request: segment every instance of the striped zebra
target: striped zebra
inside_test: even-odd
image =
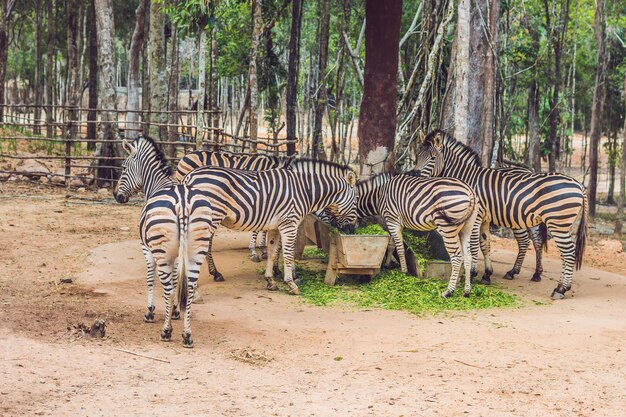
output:
[[[179,161],[176,171],[176,179],[181,183],[185,175],[195,169],[206,166],[213,166],[243,170],[254,171],[260,171],[272,169],[282,168],[289,164],[292,158],[288,157],[284,158],[266,155],[247,155],[218,152],[206,150],[198,150],[187,154]],[[260,233],[254,232],[249,243],[250,259],[254,262],[261,262],[262,259],[267,259],[266,237],[268,233],[264,232]],[[214,276],[214,281],[224,281],[223,275]],[[257,253],[256,247],[261,248],[261,258]]]
[[[452,271],[448,286],[442,297],[447,298],[451,296],[456,288],[462,264],[465,268],[465,279],[464,296],[469,297],[471,289],[471,277],[470,273],[471,261],[470,241],[473,227],[478,213],[475,194],[470,187],[458,180],[450,178],[420,178],[412,174],[381,174],[357,183],[357,217],[382,215],[398,252],[402,272],[406,273],[407,269],[402,232],[405,227],[419,231],[437,230],[442,237],[451,261]]]
[[[487,280],[493,271],[489,255],[489,223],[515,230],[527,229],[543,224],[552,236],[561,254],[563,264],[559,283],[552,293],[553,300],[563,298],[566,292],[571,289],[573,270],[581,267],[586,242],[587,224],[587,197],[583,186],[572,178],[557,173],[539,174],[517,170],[496,170],[482,167],[479,156],[472,150],[441,130],[436,130],[427,135],[418,150],[416,167],[426,176],[451,177],[459,179],[472,186],[479,200],[480,237],[485,243],[481,245],[486,252],[485,263],[485,273]],[[573,240],[571,230],[580,214],[581,220],[577,230],[576,244]],[[474,234],[472,243],[478,243],[478,233]],[[473,253],[474,260],[478,255]]]
[[[213,213],[213,223],[216,227],[221,224],[229,228],[245,231],[268,231],[268,256],[265,274],[268,289],[276,290],[277,286],[273,278],[273,265],[279,249],[279,238],[282,242],[284,269],[284,280],[289,285],[291,293],[298,294],[299,290],[293,279],[293,263],[297,229],[304,216],[324,208],[341,228],[352,225],[356,222],[355,201],[355,191],[356,175],[349,167],[328,162],[299,159],[291,162],[289,170],[281,169],[262,171],[245,171],[214,167],[198,168],[185,176],[183,184],[202,190],[211,202]],[[210,274],[214,275],[219,274],[212,259],[210,241],[208,261]]]
[[[170,178],[171,170],[163,154],[153,140],[147,137],[139,137],[131,142],[123,140],[123,146],[129,155],[123,163],[122,173],[114,193],[116,200],[120,203],[126,203],[131,195],[143,190],[147,198],[141,214],[139,227],[144,256],[147,264],[148,304],[144,320],[148,322],[154,322],[154,275],[156,270],[164,289],[165,315],[161,339],[167,341],[171,339],[172,330],[171,319],[178,316],[176,302],[170,299],[178,286],[178,303],[184,310],[184,320],[183,343],[184,347],[193,347],[190,324],[191,304],[197,284],[198,274],[208,248],[207,237],[214,233],[210,203],[203,194],[185,185],[178,184]],[[177,261],[180,254],[180,259],[177,272]]]

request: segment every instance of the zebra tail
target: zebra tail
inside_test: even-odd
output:
[[[545,223],[541,223],[538,228],[539,237],[541,241],[542,247],[544,252],[548,252],[548,234],[547,227]]]
[[[181,225],[179,236],[179,244],[178,271],[177,296],[179,303],[179,307],[181,311],[186,310],[188,298],[188,287],[187,266],[188,262],[187,249],[187,234],[186,225]]]
[[[587,196],[585,191],[583,191],[583,208],[582,215],[577,231],[577,235],[575,251],[575,264],[576,270],[580,269],[582,265],[584,250],[585,252],[587,230],[588,214],[588,201]]]

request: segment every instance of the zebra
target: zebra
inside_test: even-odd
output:
[[[144,321],[154,323],[154,275],[156,270],[164,289],[165,311],[164,325],[161,334],[161,340],[166,341],[171,340],[172,329],[171,320],[179,317],[176,307],[176,302],[170,299],[178,287],[177,302],[185,310],[184,317],[183,346],[193,348],[193,340],[191,336],[190,313],[200,267],[207,253],[207,236],[214,232],[210,202],[199,192],[185,185],[177,184],[171,177],[171,170],[165,157],[152,138],[141,136],[131,142],[123,140],[123,146],[129,155],[122,164],[123,170],[114,192],[115,199],[120,203],[126,203],[131,195],[143,189],[147,199],[141,214],[139,226],[143,252],[147,265],[148,302]],[[177,260],[180,254],[181,260],[177,267]]]
[[[424,176],[451,177],[459,179],[472,186],[478,198],[480,209],[476,229],[480,228],[480,236],[486,244],[482,245],[485,256],[485,273],[487,281],[493,271],[489,255],[489,223],[515,230],[532,228],[543,223],[552,236],[561,254],[563,264],[559,283],[550,296],[554,299],[561,299],[565,297],[565,293],[571,289],[573,270],[581,267],[586,243],[588,207],[587,196],[583,186],[574,179],[558,173],[538,174],[517,170],[496,170],[482,167],[480,157],[471,149],[443,131],[435,130],[427,135],[418,149],[416,167]],[[581,219],[577,231],[576,244],[572,238],[571,230],[579,215]],[[473,247],[479,238],[477,229],[472,240]],[[477,256],[477,248],[473,254],[473,261]]]
[[[211,166],[253,171],[259,171],[271,169],[284,168],[290,163],[293,157],[280,157],[265,155],[248,155],[236,154],[204,150],[199,150],[188,153],[178,162],[176,172],[176,178],[178,182],[182,182],[185,175],[198,167]],[[249,243],[250,259],[254,262],[261,262],[262,259],[267,259],[266,237],[268,233],[264,232],[260,233],[254,232]],[[223,275],[214,276],[214,281],[224,281]],[[261,248],[261,258],[257,253],[257,247]]]
[[[213,223],[216,227],[221,224],[229,228],[245,231],[268,231],[268,255],[265,277],[269,291],[278,288],[273,278],[273,265],[279,249],[279,238],[282,242],[284,269],[284,279],[293,294],[299,294],[298,286],[293,280],[293,263],[297,228],[306,215],[325,208],[336,224],[341,227],[353,227],[356,222],[355,201],[355,191],[356,175],[351,168],[329,162],[304,159],[298,159],[291,162],[289,169],[278,169],[263,171],[245,171],[214,167],[198,168],[185,176],[183,184],[203,191],[211,202],[213,213]],[[211,256],[211,242],[210,240],[207,259],[210,273],[214,275],[219,274]]]
[[[392,175],[387,172],[357,183],[357,217],[361,217],[381,215],[384,220],[394,242],[399,257],[402,272],[407,273],[407,269],[402,232],[404,227],[420,231],[437,230],[442,237],[451,261],[452,271],[447,289],[442,294],[443,299],[450,297],[456,288],[461,265],[465,267],[465,279],[464,296],[469,297],[471,289],[471,277],[470,273],[471,261],[470,241],[473,227],[478,213],[475,195],[471,188],[461,181],[451,178],[420,178],[418,173]]]

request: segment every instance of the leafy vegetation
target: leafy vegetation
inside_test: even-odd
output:
[[[419,279],[396,270],[383,271],[369,283],[361,284],[353,279],[343,279],[335,286],[329,286],[323,283],[323,273],[298,266],[297,273],[301,280],[300,289],[302,297],[306,302],[319,306],[336,305],[345,305],[363,308],[378,308],[392,310],[403,310],[414,314],[433,313],[449,310],[465,310],[514,307],[521,303],[515,295],[503,291],[494,286],[473,285],[471,297],[467,298],[462,296],[462,291],[457,290],[454,296],[448,299],[443,299],[440,294],[447,288],[447,283],[436,279]]]

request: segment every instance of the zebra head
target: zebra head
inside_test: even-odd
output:
[[[143,190],[146,195],[151,195],[154,190],[164,181],[168,181],[171,174],[171,170],[163,154],[152,139],[141,136],[132,141],[123,140],[123,146],[128,155],[122,164],[122,172],[114,191],[114,195],[117,202],[122,203],[126,203],[133,194]]]
[[[357,221],[356,206],[356,174],[350,167],[325,161],[312,160],[304,158],[299,158],[291,161],[288,166],[289,170],[302,173],[313,174],[315,179],[311,185],[316,189],[311,191],[316,197],[316,211],[322,208],[331,225],[348,231],[354,229]]]
[[[444,166],[444,154],[443,150],[444,146],[444,141],[447,135],[446,133],[440,130],[435,130],[427,135],[418,149],[417,154],[415,170],[420,171],[420,175],[424,177],[432,177],[441,176]]]

